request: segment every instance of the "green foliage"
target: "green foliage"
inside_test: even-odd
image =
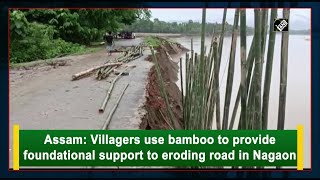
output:
[[[11,63],[27,62],[38,59],[43,59],[55,57],[60,55],[83,51],[85,47],[78,44],[89,45],[90,42],[102,40],[103,34],[107,31],[117,31],[125,25],[129,25],[133,23],[138,19],[146,19],[150,18],[150,11],[141,9],[129,10],[103,9],[92,10],[84,9],[71,10],[67,9],[44,10],[38,9],[32,9],[28,10],[10,10],[10,57]]]
[[[161,21],[157,18],[152,21],[148,19],[141,19],[129,26],[126,26],[125,29],[129,31],[145,33],[174,33],[187,34],[191,35],[198,34],[201,32],[201,23],[199,22],[193,22],[191,19],[187,22],[180,23],[174,22],[169,22]],[[206,23],[206,33],[208,34],[212,34],[214,28],[215,33],[220,33],[222,29],[222,24],[214,23]],[[231,35],[232,31],[232,25],[226,23],[225,30],[226,35]],[[253,33],[253,28],[249,27],[247,27],[247,32],[252,35]]]
[[[53,39],[53,35],[55,31],[53,27],[37,23],[30,23],[28,31],[24,38],[21,40],[16,39],[10,42],[10,63],[17,63],[28,62],[33,60],[53,58],[59,55],[64,54],[68,54],[84,50],[84,47],[79,45],[67,42],[61,39]]]
[[[19,11],[12,11],[10,14],[10,37],[15,38],[22,38],[26,36],[28,26],[28,22],[23,12]]]
[[[139,18],[144,19],[150,17],[150,11],[137,9],[133,10],[102,9],[93,10],[83,9],[72,10],[66,9],[59,10],[25,10],[24,12],[27,18],[30,22],[38,22],[44,24],[52,25],[57,31],[54,37],[59,37],[67,41],[82,44],[88,44],[93,41],[101,40],[104,33],[108,31],[116,32],[125,25],[129,25],[135,22],[135,20]]]
[[[149,37],[144,38],[144,43],[148,44],[147,45],[152,47],[155,48],[161,45],[161,40],[157,38],[152,36],[147,36]]]

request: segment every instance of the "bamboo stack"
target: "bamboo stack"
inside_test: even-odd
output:
[[[141,44],[137,46],[132,46],[127,48],[122,52],[120,56],[119,56],[114,60],[110,62],[106,62],[105,64],[94,67],[76,74],[72,76],[72,80],[78,80],[82,78],[90,76],[90,75],[95,73],[96,79],[99,80],[105,79],[112,73],[113,73],[116,68],[130,62],[143,56],[143,45]]]
[[[143,56],[143,48],[140,44],[139,46],[133,46],[126,49],[128,50],[125,51],[118,57],[114,60],[116,62],[127,63],[134,60],[139,58]],[[97,80],[101,80],[106,78],[114,71],[116,67],[107,67],[99,69],[96,73],[96,78]]]

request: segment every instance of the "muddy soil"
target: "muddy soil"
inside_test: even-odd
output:
[[[165,83],[165,90],[168,96],[170,107],[172,109],[174,116],[173,125],[171,125],[170,120],[169,112],[164,99],[161,93],[160,85],[158,79],[158,75],[154,65],[149,72],[148,79],[147,92],[145,109],[147,112],[141,123],[140,128],[149,130],[158,129],[174,129],[174,127],[178,129],[183,129],[182,108],[182,99],[181,92],[176,84],[178,77],[179,68],[178,64],[180,55],[188,50],[179,44],[165,42],[161,46],[157,48],[156,59],[159,65],[162,78]],[[154,61],[150,56],[147,60]]]

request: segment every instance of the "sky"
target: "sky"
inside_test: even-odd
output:
[[[150,9],[152,13],[152,19],[157,18],[162,21],[172,22],[176,21],[177,22],[184,22],[190,20],[201,22],[202,13],[202,9],[176,9],[170,8],[172,9]],[[310,9],[290,9],[289,27],[295,30],[301,30],[310,29],[311,18],[311,13]],[[207,9],[207,22],[216,22],[221,23],[223,14],[223,9]],[[247,9],[247,25],[253,28],[254,24],[254,9]],[[234,13],[234,9],[230,9],[227,13],[227,22],[233,25]],[[278,18],[282,17],[282,9],[278,9]],[[270,16],[270,11],[269,14]]]

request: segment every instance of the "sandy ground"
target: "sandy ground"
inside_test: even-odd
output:
[[[145,86],[147,82],[147,75],[153,63],[144,60],[150,52],[144,51],[144,56],[129,63],[131,65],[136,65],[136,68],[131,69],[128,76],[122,76],[117,82],[115,86],[111,97],[104,113],[99,115],[98,111],[114,76],[111,76],[105,80],[98,81],[92,76],[72,82],[70,77],[74,74],[105,62],[109,58],[115,58],[119,53],[108,57],[104,50],[95,53],[77,56],[69,56],[60,59],[67,60],[68,65],[55,68],[49,66],[37,67],[31,70],[10,70],[10,130],[12,130],[13,124],[19,124],[21,129],[101,129],[116,101],[118,96],[126,83],[130,83],[109,125],[109,129],[139,129],[140,119],[144,112],[141,107],[144,103],[145,99]],[[142,41],[138,38],[133,40],[121,40],[115,43],[118,46],[125,46],[136,45]],[[11,151],[12,143],[12,135],[10,131],[10,167],[12,167],[12,155]]]

